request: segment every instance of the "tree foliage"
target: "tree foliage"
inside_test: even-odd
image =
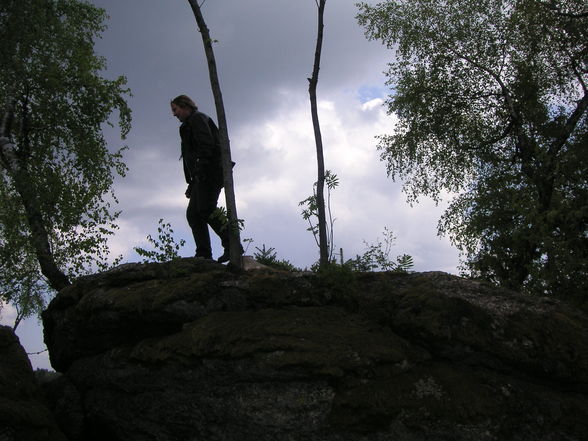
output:
[[[575,297],[584,296],[588,285],[588,133],[587,117],[588,97],[588,8],[585,0],[395,0],[371,6],[362,2],[358,18],[369,38],[380,40],[395,52],[387,73],[393,90],[387,103],[389,111],[399,118],[392,135],[379,136],[379,148],[392,178],[402,178],[410,201],[424,195],[439,199],[446,191],[457,194],[439,224],[441,234],[446,232],[464,254],[466,267],[471,273],[507,287],[536,293]]]
[[[161,217],[158,222],[157,232],[158,234],[156,239],[152,235],[148,235],[146,238],[153,248],[152,250],[148,250],[141,247],[134,247],[134,251],[140,256],[143,257],[143,263],[154,262],[166,262],[175,259],[180,258],[179,251],[185,244],[185,240],[180,238],[179,242],[175,242],[174,231],[169,222],[165,222]]]
[[[2,300],[11,301],[22,308],[28,308],[27,315],[42,308],[44,295],[52,289],[59,289],[68,284],[69,279],[96,267],[105,267],[108,250],[106,240],[116,227],[117,212],[112,211],[111,203],[117,202],[111,189],[115,175],[124,175],[126,170],[120,151],[110,152],[102,135],[102,125],[109,122],[113,111],[118,110],[121,133],[124,138],[130,128],[130,110],[125,101],[126,90],[124,76],[111,81],[101,77],[106,61],[94,53],[94,40],[104,29],[105,11],[79,0],[3,0],[0,4],[0,206],[0,295]]]

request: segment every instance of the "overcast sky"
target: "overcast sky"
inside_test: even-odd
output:
[[[257,247],[274,247],[279,257],[303,268],[318,260],[318,249],[300,214],[299,202],[311,194],[316,175],[316,157],[308,94],[308,78],[311,74],[316,38],[317,7],[314,0],[206,0],[202,9],[213,39],[231,141],[238,214],[245,222],[241,237],[254,239],[246,253],[252,255]],[[133,128],[126,141],[121,141],[114,129],[104,130],[112,150],[128,145],[125,159],[130,171],[125,179],[117,179],[115,191],[121,204],[120,229],[110,244],[114,254],[122,254],[125,261],[140,261],[132,247],[148,247],[146,235],[155,235],[159,218],[171,223],[177,240],[186,239],[181,256],[193,256],[195,247],[185,217],[185,185],[179,154],[178,121],[170,115],[169,100],[182,93],[193,97],[201,110],[217,120],[201,38],[188,0],[90,0],[95,5],[105,9],[109,15],[108,28],[96,45],[97,52],[108,60],[107,78],[125,75],[133,95],[128,101],[133,111]],[[390,257],[406,253],[413,257],[416,271],[442,271],[457,273],[458,254],[446,238],[438,238],[435,227],[444,207],[424,198],[417,206],[409,206],[399,184],[387,179],[385,163],[380,161],[375,136],[392,132],[394,117],[387,115],[383,103],[389,90],[383,73],[393,54],[378,42],[368,42],[356,21],[356,0],[330,0],[326,3],[323,54],[318,88],[319,112],[325,152],[326,168],[337,174],[341,183],[332,195],[332,210],[335,221],[335,248],[343,248],[346,259],[364,252],[365,242],[375,243],[386,227],[398,236]],[[18,335],[29,353],[44,349],[39,326],[34,319],[20,325]],[[49,367],[46,353],[31,357],[34,367]],[[11,310],[4,308],[2,323],[11,323]],[[223,252],[212,233],[215,258]]]

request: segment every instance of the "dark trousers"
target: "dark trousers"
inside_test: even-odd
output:
[[[217,204],[221,189],[221,187],[205,181],[200,183],[195,183],[192,188],[186,215],[189,224],[191,228],[196,246],[196,257],[212,259],[212,252],[208,224],[220,238],[223,247],[227,250],[229,245],[228,228],[222,218],[214,213],[217,208]]]

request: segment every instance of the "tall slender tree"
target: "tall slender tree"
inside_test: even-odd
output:
[[[109,201],[117,201],[112,192],[114,173],[124,175],[126,168],[121,158],[121,151],[110,152],[100,130],[114,110],[119,110],[121,132],[124,138],[130,127],[130,111],[123,97],[128,93],[123,76],[113,80],[104,79],[101,74],[105,67],[104,59],[95,55],[93,39],[104,30],[105,12],[85,2],[74,0],[3,0],[0,4],[0,170],[0,298],[15,303],[24,316],[42,309],[47,292],[61,289],[69,284],[71,277],[99,267],[105,267],[108,250],[106,240],[116,227],[117,212],[112,212]]]
[[[318,12],[317,35],[312,75],[308,80],[311,111],[317,156],[317,169],[316,198],[318,218],[318,227],[320,258],[319,265],[323,266],[329,263],[329,243],[327,233],[327,226],[324,194],[325,176],[325,171],[323,147],[317,103],[317,89],[319,74],[322,48],[324,25],[324,13],[326,0],[314,0],[317,6]]]
[[[193,12],[202,38],[208,66],[211,86],[214,98],[219,128],[219,133],[223,171],[224,185],[229,229],[229,237],[230,263],[234,268],[238,269],[242,268],[242,262],[240,238],[239,221],[237,213],[232,167],[233,163],[231,157],[230,142],[224,105],[217,69],[210,33],[202,14],[200,5],[197,0],[188,0]]]

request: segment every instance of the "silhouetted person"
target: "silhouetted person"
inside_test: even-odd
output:
[[[196,257],[212,259],[212,252],[208,224],[220,238],[225,252],[217,259],[221,264],[230,260],[227,221],[218,215],[217,206],[219,194],[223,186],[223,176],[218,129],[213,120],[205,114],[199,111],[193,100],[185,95],[181,95],[171,100],[171,108],[173,115],[179,119],[182,123],[179,129],[181,140],[181,154],[185,178],[188,185],[185,195],[189,200],[186,214],[188,222],[191,228],[196,246]]]

